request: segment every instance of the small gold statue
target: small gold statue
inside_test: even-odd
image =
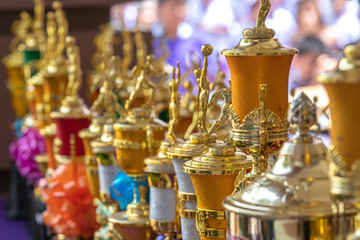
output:
[[[144,91],[144,88],[148,88],[150,91],[150,95],[149,93],[148,99],[144,106],[146,108],[150,108],[151,104],[153,100],[153,94],[155,90],[156,86],[149,78],[150,75],[155,75],[153,64],[153,57],[149,54],[146,58],[146,64],[141,67],[137,66],[137,68],[132,72],[137,72],[141,68],[140,73],[138,77],[137,78],[135,88],[133,92],[131,92],[131,94],[125,105],[125,110],[128,111],[133,102],[136,96],[142,91]]]
[[[208,136],[212,136],[210,135],[215,132],[215,130],[224,124],[228,119],[231,115],[232,108],[231,103],[231,87],[227,88],[223,88],[218,90],[213,93],[208,105],[208,109],[211,109],[216,103],[219,97],[223,97],[224,101],[222,106],[221,113],[218,119],[213,123],[208,132]]]
[[[168,135],[174,145],[176,142],[176,137],[174,131],[174,129],[176,129],[178,125],[180,116],[180,112],[179,108],[181,96],[178,90],[181,77],[180,74],[179,62],[177,62],[177,79],[175,79],[175,67],[173,67],[173,74],[172,72],[173,77],[171,81],[170,80],[169,85],[171,92],[171,100],[169,106],[169,118],[170,118],[169,122]]]
[[[48,64],[53,57],[53,53],[56,45],[57,39],[56,31],[57,27],[54,12],[50,11],[49,11],[46,16],[47,20],[46,25],[47,38],[46,49],[45,55],[43,61],[44,64]]]
[[[146,64],[146,60],[147,48],[145,40],[143,35],[138,28],[139,27],[135,27],[134,30],[134,36],[135,44],[137,49],[136,51],[137,65],[141,67],[145,64]]]
[[[71,96],[75,98],[81,85],[81,71],[80,52],[79,48],[76,44],[76,40],[75,38],[71,36],[67,36],[65,40],[66,44],[66,54],[68,58],[69,65],[68,66],[68,84],[65,92],[66,96]]]
[[[115,81],[118,75],[117,71],[115,69],[117,68],[117,64],[119,57],[114,55],[110,60],[110,68],[108,74],[108,76],[104,79],[103,84],[100,90],[99,96],[93,104],[90,110],[92,116],[93,111],[100,110],[106,112],[103,114],[105,118],[110,119],[110,121],[115,121],[116,117],[116,113],[123,117],[125,116],[125,112],[121,105],[118,103],[118,99],[117,95],[113,91],[115,85]]]
[[[54,49],[54,57],[56,57],[61,56],[64,50],[65,46],[65,40],[68,34],[68,21],[67,21],[65,13],[62,7],[62,3],[58,1],[54,1],[52,5],[53,8],[55,13],[55,17],[57,24],[57,41],[56,45]]]
[[[207,73],[208,57],[212,52],[212,46],[208,44],[204,45],[203,45],[201,50],[204,56],[203,68],[200,76],[198,70],[195,70],[197,78],[199,92],[198,93],[198,110],[199,108],[198,117],[198,128],[199,132],[207,132],[206,119],[207,106],[209,97],[210,89],[210,85],[208,80],[207,79]]]
[[[123,80],[128,79],[128,75],[129,67],[132,61],[133,51],[133,44],[131,34],[126,28],[124,23],[122,21],[122,28],[123,48],[123,57],[121,65],[121,71]]]

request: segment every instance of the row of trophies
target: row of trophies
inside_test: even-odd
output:
[[[34,20],[25,12],[13,28],[15,37],[11,45],[12,52],[3,61],[8,70],[9,84],[13,107],[19,117],[24,117],[29,107],[33,121],[32,127],[38,129],[45,139],[46,154],[37,156],[38,163],[45,161],[44,177],[38,184],[47,209],[43,214],[44,221],[58,239],[129,239],[150,240],[161,234],[166,239],[202,240],[221,239],[333,239],[360,238],[356,218],[360,195],[359,142],[360,125],[355,123],[360,118],[360,44],[348,45],[344,50],[345,55],[334,72],[318,74],[318,80],[324,84],[329,96],[332,121],[330,153],[319,139],[313,139],[309,128],[316,123],[316,105],[302,92],[288,105],[288,78],[291,62],[298,50],[284,47],[274,38],[275,32],[264,25],[271,3],[267,0],[262,0],[255,28],[243,30],[244,37],[235,48],[223,50],[231,73],[230,87],[219,88],[210,95],[211,89],[207,76],[208,56],[212,54],[212,47],[208,44],[202,46],[203,65],[194,64],[198,89],[197,96],[193,96],[191,82],[185,79],[182,84],[187,89],[183,98],[179,92],[182,79],[178,65],[167,72],[166,53],[158,59],[146,54],[146,44],[139,30],[134,31],[137,65],[130,70],[133,52],[132,34],[124,29],[122,33],[123,58],[114,55],[115,32],[110,25],[104,25],[95,40],[97,50],[92,60],[94,68],[90,75],[92,107],[88,109],[78,94],[82,78],[79,51],[74,38],[68,35],[68,24],[60,2],[54,2],[52,11],[46,14],[46,35],[44,29],[44,6],[42,0],[35,0]],[[163,116],[164,111],[168,114],[169,125],[156,117]],[[223,82],[225,78],[221,72],[216,83]],[[164,87],[168,73],[171,77],[168,82],[169,90]],[[288,141],[290,129],[294,132],[293,139]]]

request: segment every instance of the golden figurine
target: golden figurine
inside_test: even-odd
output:
[[[213,93],[211,98],[208,104],[207,108],[210,109],[215,105],[219,97],[223,97],[224,101],[222,105],[221,113],[218,119],[212,125],[208,131],[208,136],[211,136],[217,128],[218,128],[226,122],[231,115],[232,106],[231,105],[231,89],[230,87],[228,88],[223,88],[218,90]]]
[[[127,30],[124,23],[122,21],[122,32],[123,46],[122,51],[123,49],[123,58],[121,64],[121,71],[123,79],[126,79],[128,75],[129,67],[132,61],[133,51],[133,44],[131,35],[130,31]]]
[[[46,16],[47,20],[46,25],[47,39],[46,48],[46,52],[43,61],[44,64],[48,64],[53,57],[53,53],[57,42],[57,38],[56,31],[57,27],[54,13],[55,12],[49,11]]]
[[[181,77],[180,74],[179,62],[177,62],[177,79],[175,79],[175,67],[173,67],[173,74],[172,72],[173,77],[171,81],[170,80],[169,85],[171,92],[171,98],[169,106],[169,118],[170,118],[169,122],[168,135],[174,145],[176,142],[176,137],[174,131],[177,127],[179,122],[180,116],[180,112],[179,108],[181,96],[179,92],[178,91],[179,86]]]
[[[204,56],[203,68],[200,75],[199,76],[199,72],[195,73],[197,77],[198,87],[199,90],[198,95],[199,96],[198,101],[198,110],[199,108],[198,117],[198,128],[199,132],[207,132],[206,122],[206,118],[207,106],[209,97],[210,89],[209,81],[207,79],[207,73],[208,57],[212,52],[212,46],[208,44],[204,45],[203,45],[201,50]],[[194,70],[197,71],[199,70]]]
[[[113,56],[110,60],[110,69],[107,77],[104,79],[103,86],[101,87],[99,95],[97,99],[93,104],[90,110],[92,116],[92,113],[100,108],[102,112],[105,111],[104,116],[105,118],[115,120],[118,113],[121,117],[125,117],[125,112],[121,105],[118,102],[118,97],[113,91],[115,85],[115,81],[117,76],[116,67],[116,63],[120,58],[117,56]]]
[[[66,44],[66,54],[68,58],[68,64],[69,62],[68,71],[68,84],[65,93],[66,97],[67,96],[77,97],[78,90],[80,89],[81,83],[81,71],[80,52],[79,48],[76,44],[76,41],[74,37],[70,36],[67,36],[65,40]]]
[[[125,110],[128,111],[134,100],[137,95],[142,91],[144,91],[144,88],[148,88],[150,91],[147,102],[144,105],[145,108],[150,108],[153,98],[153,94],[156,88],[156,86],[149,78],[150,75],[155,75],[153,64],[153,57],[149,54],[146,58],[146,62],[144,66],[141,67],[140,74],[137,78],[135,89],[131,94],[125,105]]]
[[[33,0],[34,4],[34,15],[33,32],[35,36],[38,43],[39,50],[42,52],[46,52],[46,38],[44,29],[45,13],[45,7],[44,0]]]
[[[134,30],[134,38],[137,51],[136,49],[136,51],[137,65],[141,67],[145,64],[146,64],[147,48],[145,40],[143,35],[138,28],[139,27],[135,27]]]
[[[54,57],[61,56],[65,47],[65,40],[68,34],[68,21],[67,21],[65,13],[62,7],[62,3],[58,1],[54,1],[52,5],[53,8],[55,13],[55,16],[58,28],[57,29],[57,43],[54,49]]]

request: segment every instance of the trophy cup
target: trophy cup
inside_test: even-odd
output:
[[[226,239],[226,224],[225,209],[221,206],[222,201],[225,197],[233,192],[234,188],[234,184],[239,172],[243,171],[245,172],[251,168],[251,163],[244,154],[236,151],[236,147],[230,143],[214,143],[209,145],[208,150],[199,157],[186,162],[183,165],[183,171],[190,174],[197,198],[196,223],[196,227],[202,240],[215,239]]]
[[[147,177],[144,171],[146,165],[144,161],[146,157],[154,154],[159,147],[161,142],[164,138],[166,128],[166,124],[160,120],[152,117],[153,113],[151,107],[155,86],[149,79],[150,75],[154,74],[153,61],[149,55],[144,66],[139,67],[140,71],[135,88],[125,105],[125,109],[128,113],[127,117],[114,125],[115,133],[114,145],[116,149],[116,156],[118,163],[123,171],[135,182],[134,195],[134,200],[131,204],[127,205],[126,211],[117,213],[109,217],[109,221],[113,224],[114,229],[120,233],[126,239],[153,239],[154,235],[150,226],[149,213],[149,205],[147,201],[148,189]],[[130,109],[130,107],[136,98],[145,88],[149,88],[151,94],[143,107]]]
[[[47,32],[48,36],[47,41],[47,49],[44,58],[44,65],[40,73],[43,77],[44,105],[44,120],[47,124],[51,123],[50,114],[52,112],[58,111],[63,99],[66,96],[65,91],[67,86],[68,78],[67,65],[63,53],[65,46],[65,38],[67,37],[68,29],[68,23],[64,11],[63,11],[61,2],[55,1],[52,6],[55,11],[47,13]]]
[[[90,123],[88,110],[83,103],[83,100],[79,98],[78,93],[81,82],[81,75],[80,62],[79,49],[76,45],[73,37],[70,36],[66,38],[67,50],[67,54],[69,61],[69,80],[66,92],[66,96],[62,101],[59,111],[51,113],[51,119],[55,122],[57,130],[54,142],[54,148],[56,161],[62,164],[66,164],[70,162],[70,136],[74,134],[75,147],[76,151],[73,156],[82,160],[84,155],[84,147],[82,141],[78,136],[78,132],[89,127]]]
[[[179,117],[180,94],[178,91],[180,80],[180,75],[179,62],[177,68],[177,79],[175,79],[175,67],[173,67],[172,79],[169,84],[171,92],[171,98],[169,106],[169,116],[170,118],[168,132],[168,139],[162,141],[157,156],[151,156],[145,159],[145,163],[147,166],[145,170],[147,174],[150,188],[150,222],[153,229],[156,233],[164,235],[166,240],[176,239],[179,228],[177,220],[176,207],[176,189],[174,188],[175,178],[175,172],[171,160],[165,155],[168,148],[176,142],[175,130],[179,123]]]
[[[266,167],[267,156],[278,150],[288,137],[288,125],[286,117],[288,106],[288,77],[290,66],[293,56],[297,53],[297,49],[286,48],[280,44],[278,40],[273,38],[275,33],[273,29],[267,29],[264,23],[271,5],[269,0],[261,0],[261,3],[255,27],[251,29],[245,29],[243,32],[245,38],[240,40],[240,42],[235,48],[223,50],[221,54],[225,55],[231,74],[231,86],[232,106],[231,113],[233,129],[233,140],[238,148],[247,154],[250,154],[254,159],[252,172],[248,175],[248,180],[258,176]],[[265,90],[267,93],[265,97]]]
[[[227,227],[227,239],[265,239],[345,239],[341,227],[347,228],[346,232],[351,231],[356,210],[351,207],[343,206],[333,199],[330,193],[330,181],[328,175],[328,157],[327,150],[320,139],[313,139],[309,129],[316,121],[316,107],[306,95],[302,93],[293,101],[291,108],[292,112],[291,123],[296,127],[296,133],[293,140],[285,142],[280,150],[279,156],[273,167],[251,183],[242,191],[238,191],[228,197],[223,201],[223,205],[226,209]]]
[[[358,203],[360,199],[360,193],[359,189],[360,183],[359,163],[360,155],[359,151],[360,147],[360,142],[358,138],[360,132],[360,128],[359,124],[355,124],[360,116],[359,106],[360,102],[360,80],[359,75],[360,67],[359,62],[360,56],[359,52],[360,48],[360,43],[347,45],[344,49],[344,58],[340,60],[337,69],[333,72],[322,73],[317,76],[317,80],[324,84],[329,98],[329,104],[332,124],[330,134],[332,144],[329,148],[331,156],[330,169],[331,191],[334,196],[345,204],[348,203],[358,207]],[[357,226],[356,232],[348,239],[360,239],[360,232]]]

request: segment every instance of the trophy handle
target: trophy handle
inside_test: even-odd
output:
[[[238,174],[234,183],[234,190],[232,194],[234,194],[234,193],[242,190],[245,189],[247,180],[246,175],[247,170],[248,169],[244,168],[240,170]]]

